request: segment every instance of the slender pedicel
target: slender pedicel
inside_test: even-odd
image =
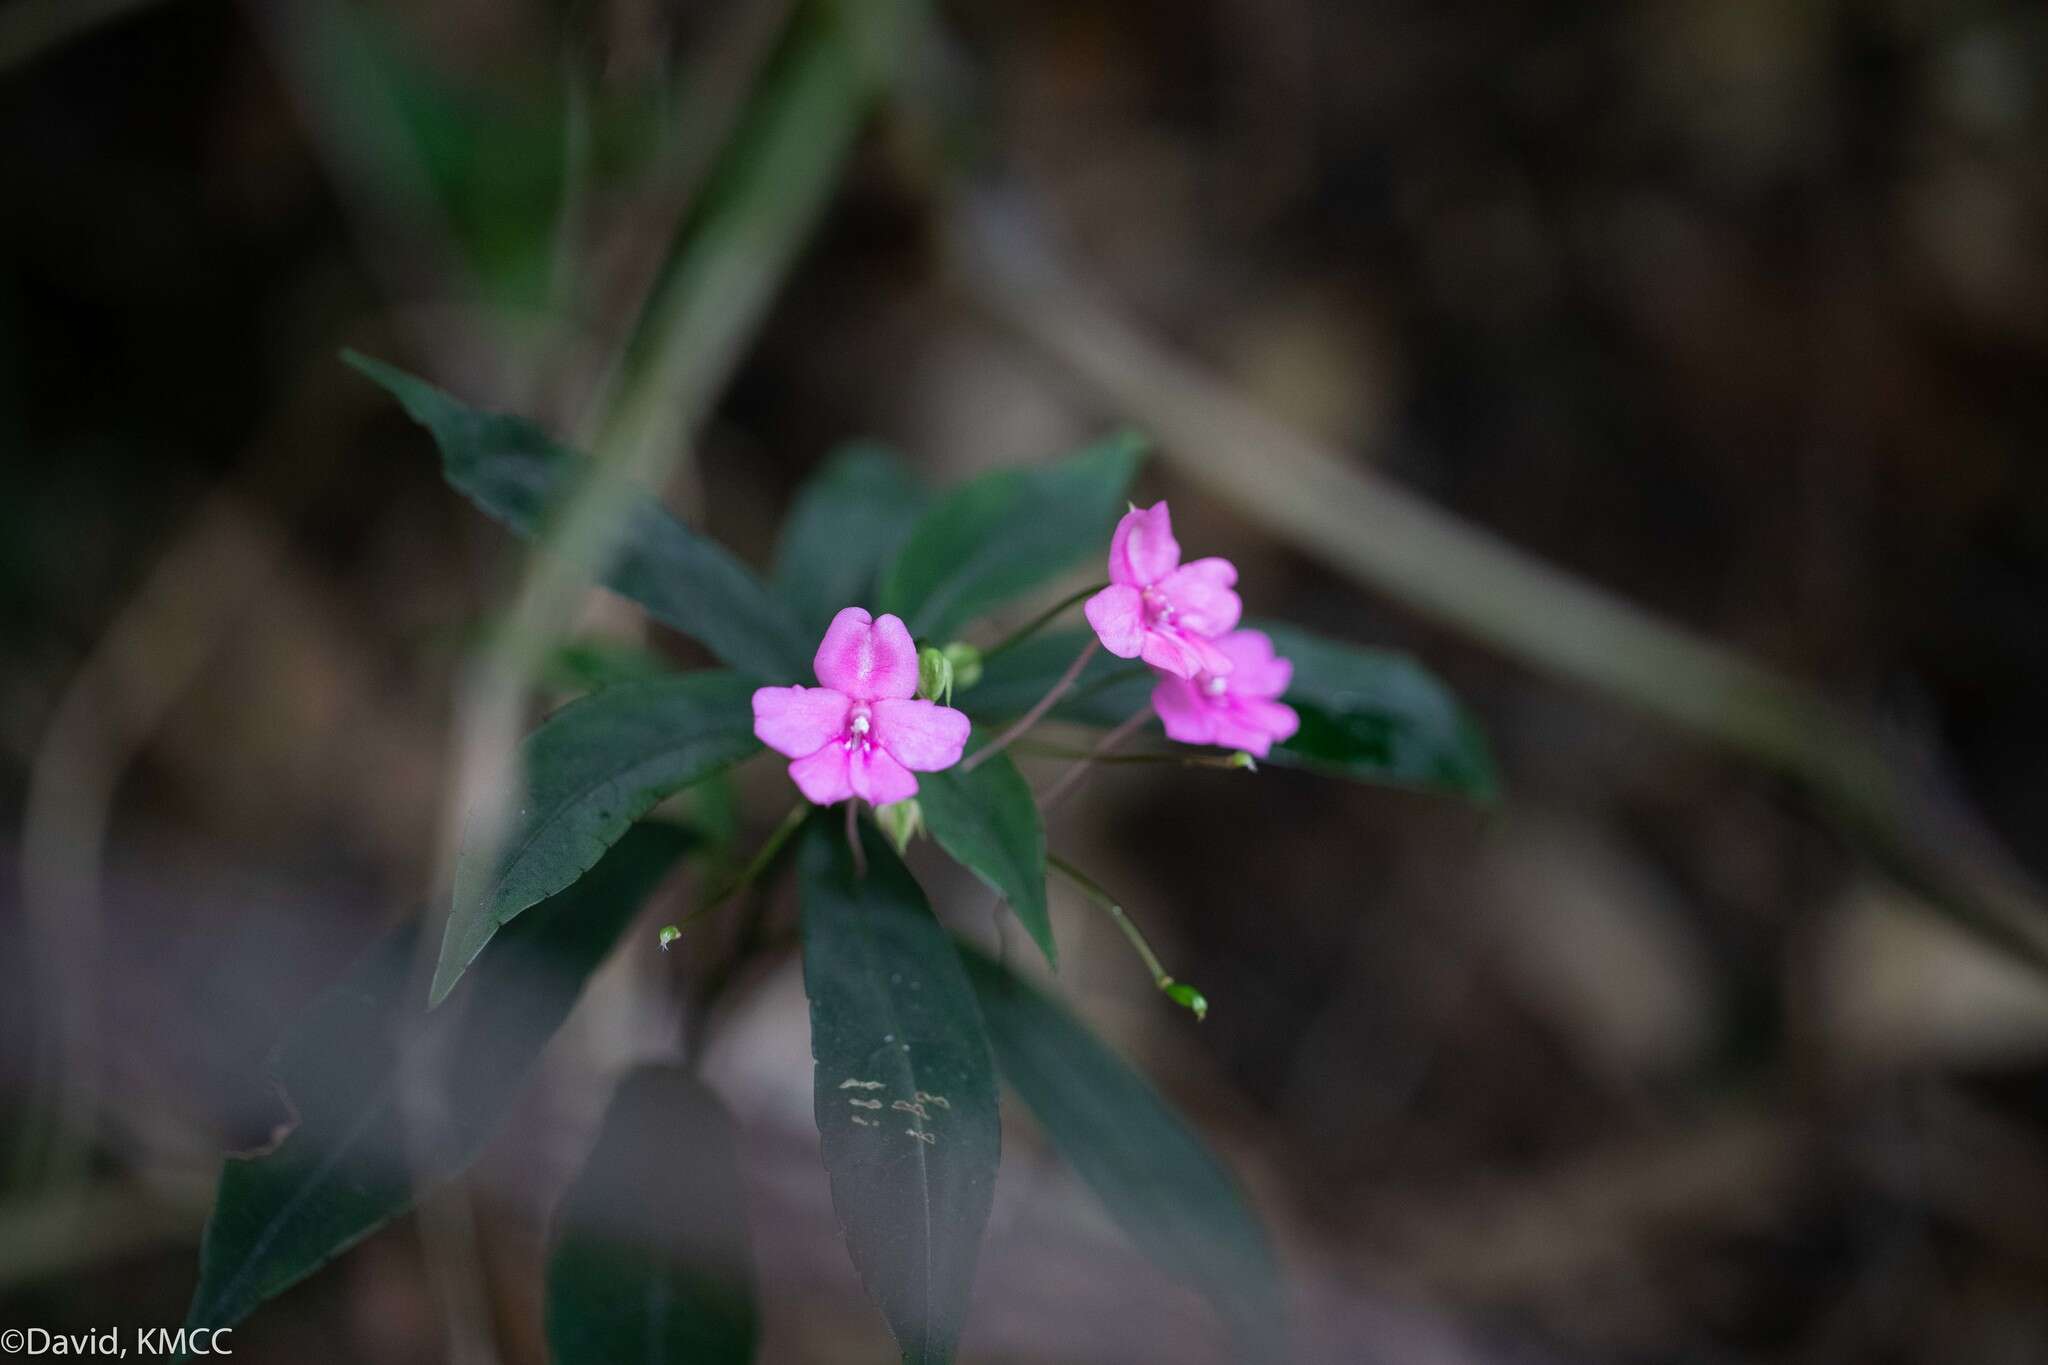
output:
[[[687,914],[678,922],[663,926],[658,935],[659,944],[665,952],[681,935],[682,928],[717,909],[759,878],[801,824],[812,808],[807,802],[798,802],[768,837],[747,865],[701,905]]]
[[[858,800],[850,798],[845,802],[845,817],[846,835],[857,879],[864,879],[867,874],[867,863],[859,832],[857,814]]]
[[[1021,742],[1012,747],[1021,756],[1070,759],[1105,765],[1146,765],[1256,771],[1256,762],[1249,753],[1241,750],[1228,754],[1187,754],[1183,753],[1097,754],[1090,750]]]
[[[1133,734],[1152,718],[1154,712],[1148,703],[1102,737],[1086,756],[1069,766],[1038,799],[1042,817],[1049,817],[1058,804],[1071,793],[1092,765]]]
[[[965,759],[960,766],[963,773],[972,770],[1030,730],[1073,685],[1100,644],[1098,640],[1090,639],[1050,690],[1028,711],[993,741]]]
[[[1146,938],[1116,900],[1101,886],[1058,855],[1048,853],[1048,864],[1063,874],[1091,901],[1108,914],[1130,943],[1152,976],[1156,987],[1171,999],[1191,1010],[1199,1021],[1205,1019],[1208,1007],[1206,999],[1199,990],[1177,981],[1166,971]]]
[[[1070,609],[1110,586],[1105,582],[1098,582],[1069,595],[997,643],[982,652],[981,659],[985,662],[1025,641]]]

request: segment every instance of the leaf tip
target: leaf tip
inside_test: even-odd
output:
[[[439,1007],[451,992],[462,974],[462,967],[444,963],[437,967],[429,990],[428,1001],[429,1010]]]

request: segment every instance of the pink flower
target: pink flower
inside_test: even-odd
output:
[[[752,695],[755,735],[768,746],[793,759],[788,771],[806,798],[823,806],[856,796],[878,806],[908,799],[919,790],[912,772],[940,771],[959,761],[971,727],[963,712],[913,697],[918,685],[918,659],[910,634],[900,618],[886,614],[875,620],[864,608],[842,608],[828,628],[813,662],[820,687],[763,687]]]
[[[1206,558],[1182,566],[1179,547],[1172,534],[1168,505],[1163,500],[1148,509],[1132,508],[1116,526],[1109,557],[1111,585],[1087,600],[1085,614],[1105,648],[1121,658],[1142,657],[1145,662],[1186,680],[1202,673],[1218,676],[1229,673],[1232,664],[1211,641],[1233,629],[1241,617],[1241,601],[1232,589],[1237,577],[1235,566],[1222,558]]]
[[[1276,655],[1270,638],[1257,630],[1239,630],[1214,642],[1214,647],[1233,664],[1228,674],[1200,673],[1190,680],[1161,672],[1151,700],[1169,738],[1183,743],[1216,745],[1266,757],[1272,744],[1290,738],[1300,726],[1296,711],[1277,700],[1291,684],[1292,664]]]

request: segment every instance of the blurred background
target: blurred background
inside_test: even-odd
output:
[[[819,116],[814,206],[656,454],[670,505],[761,565],[798,484],[841,441],[883,439],[936,484],[1064,449],[1120,421],[1160,429],[1140,359],[1169,356],[1198,397],[1259,409],[1352,473],[1383,477],[1565,570],[1804,682],[1874,726],[1974,830],[2040,871],[2048,797],[2048,161],[2048,11],[2020,0],[1216,1],[1204,5],[953,2],[902,59],[897,96]],[[771,0],[5,1],[0,26],[0,1120],[16,1159],[0,1202],[0,1323],[74,1329],[181,1320],[219,1157],[267,1131],[262,1058],[306,999],[443,882],[463,662],[519,582],[520,549],[443,486],[428,439],[336,356],[353,345],[569,434],[582,427],[671,250],[720,190],[805,7]],[[1216,459],[1258,472],[1272,455],[1198,416],[1146,468],[1142,495],[1171,497],[1182,543],[1238,560],[1250,611],[1417,655],[1454,686],[1490,735],[1505,795],[1494,807],[1289,773],[1104,774],[1053,823],[1053,843],[1112,887],[1214,1009],[1200,1026],[1159,998],[1110,925],[1056,891],[1064,996],[1150,1073],[1241,1171],[1285,1256],[1304,1357],[1327,1362],[2034,1362],[2048,1357],[2048,994],[2040,971],[1962,931],[1880,874],[1785,771],[1468,632],[1219,487]],[[816,1150],[802,984],[787,957],[745,981],[703,1065],[740,1120],[768,1362],[883,1360],[891,1348],[840,1247]],[[962,1359],[991,1362],[1208,1361],[1223,1347],[1205,1306],[1144,1263],[1017,1115]],[[545,1224],[625,1063],[671,1052],[691,970],[635,931],[589,992],[504,1131],[469,1177],[494,1351],[538,1362]],[[414,1219],[401,1219],[236,1332],[239,1359],[437,1361],[447,1350]],[[1142,355],[1034,321],[994,259],[1041,249]],[[592,600],[577,629],[702,659],[613,600]],[[780,774],[760,763],[742,781],[748,847],[781,811]],[[83,1111],[92,1141],[53,1168],[29,1137]],[[941,917],[983,934],[985,897],[935,874]]]

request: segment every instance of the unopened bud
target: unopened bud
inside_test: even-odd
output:
[[[927,645],[918,652],[919,678],[918,694],[925,699],[949,705],[955,680],[954,664],[946,652],[936,647]]]
[[[672,944],[680,938],[681,930],[677,925],[669,924],[660,929],[658,936],[659,946],[664,952],[668,950]]]
[[[981,680],[983,668],[982,653],[979,649],[965,642],[955,641],[944,646],[943,654],[952,666],[954,683],[963,690],[973,688]]]
[[[901,857],[911,841],[923,833],[924,827],[920,803],[913,798],[875,808],[874,815],[879,826]]]

